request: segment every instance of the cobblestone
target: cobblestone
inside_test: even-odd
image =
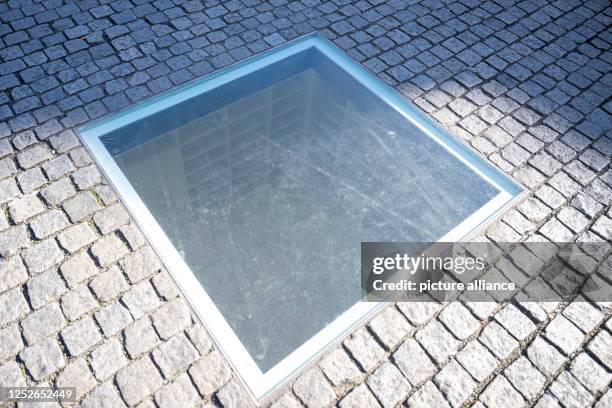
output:
[[[56,378],[55,383],[57,387],[75,387],[75,398],[78,399],[95,387],[96,382],[92,375],[90,370],[85,362],[81,357],[66,366]]]
[[[102,329],[105,336],[109,337],[115,334],[124,328],[134,320],[127,309],[118,302],[113,302],[113,303],[103,308],[95,313],[95,318]]]
[[[86,252],[82,252],[65,261],[60,268],[61,273],[70,288],[74,287],[81,282],[98,273],[98,271],[90,257]]]
[[[157,368],[148,357],[144,357],[131,363],[126,367],[117,372],[116,381],[122,396],[125,401],[131,406],[141,401],[148,395],[152,394],[162,386],[162,379]]]
[[[123,349],[118,339],[112,339],[107,341],[92,351],[89,357],[89,361],[93,370],[95,377],[99,380],[104,380],[115,373],[120,369],[127,364],[127,360],[123,353]]]
[[[96,302],[88,289],[85,285],[81,285],[63,295],[61,299],[61,306],[64,314],[68,320],[73,321],[92,310],[97,306],[97,302]]]
[[[51,210],[36,217],[29,224],[37,239],[42,239],[67,227],[69,224],[68,220],[65,215],[61,210]]]
[[[48,338],[26,348],[18,355],[24,362],[29,374],[36,380],[40,380],[49,376],[65,366],[66,363],[62,352],[57,342],[52,339]]]
[[[71,324],[61,332],[61,336],[68,350],[73,357],[81,354],[91,348],[95,344],[101,340],[102,338],[92,317],[86,317]]]
[[[473,391],[476,388],[477,384],[463,368],[454,359],[446,365],[435,375],[433,380],[440,389],[451,406],[456,407],[461,406],[463,403]]]

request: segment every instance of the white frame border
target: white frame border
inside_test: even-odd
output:
[[[458,242],[464,240],[497,218],[526,195],[524,188],[473,150],[451,135],[395,90],[383,82],[319,34],[312,33],[188,83],[76,129],[76,133],[91,152],[98,165],[128,210],[206,328],[216,344],[257,403],[263,403],[326,350],[335,345],[387,303],[358,302],[276,365],[265,373],[262,372],[157,222],[102,143],[100,137],[111,131],[143,118],[273,63],[312,47],[316,48],[395,109],[427,135],[433,139],[478,174],[501,191],[498,195],[438,240],[440,242]]]

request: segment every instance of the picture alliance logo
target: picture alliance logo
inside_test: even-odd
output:
[[[387,272],[407,272],[413,275],[419,271],[435,271],[446,270],[460,275],[466,272],[471,272],[475,271],[479,272],[484,270],[486,266],[483,257],[463,257],[459,256],[453,257],[431,257],[423,255],[415,257],[404,254],[397,254],[393,256],[383,257],[375,257],[372,261],[372,272],[377,275]]]

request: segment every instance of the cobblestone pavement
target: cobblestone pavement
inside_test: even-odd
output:
[[[607,1],[518,1],[435,0],[287,1],[140,0],[26,1],[0,2],[0,356],[0,385],[42,385],[75,386],[82,406],[251,406],[244,390],[191,311],[70,128],[317,29],[486,157],[530,188],[530,197],[486,231],[492,241],[548,240],[609,241],[612,233],[611,117],[612,9]],[[273,407],[298,407],[435,406],[586,406],[611,407],[612,326],[610,303],[578,302],[527,303],[516,300],[500,303],[401,303],[388,308],[330,352],[283,391]],[[604,279],[611,280],[612,257],[594,259],[593,268]],[[523,273],[510,264],[502,273]]]

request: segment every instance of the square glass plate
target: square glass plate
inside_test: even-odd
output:
[[[218,345],[254,397],[260,401],[372,314],[381,304],[360,302],[360,241],[461,241],[517,200],[523,189],[484,159],[450,135],[402,97],[321,36],[313,33],[82,127],[77,131]]]

